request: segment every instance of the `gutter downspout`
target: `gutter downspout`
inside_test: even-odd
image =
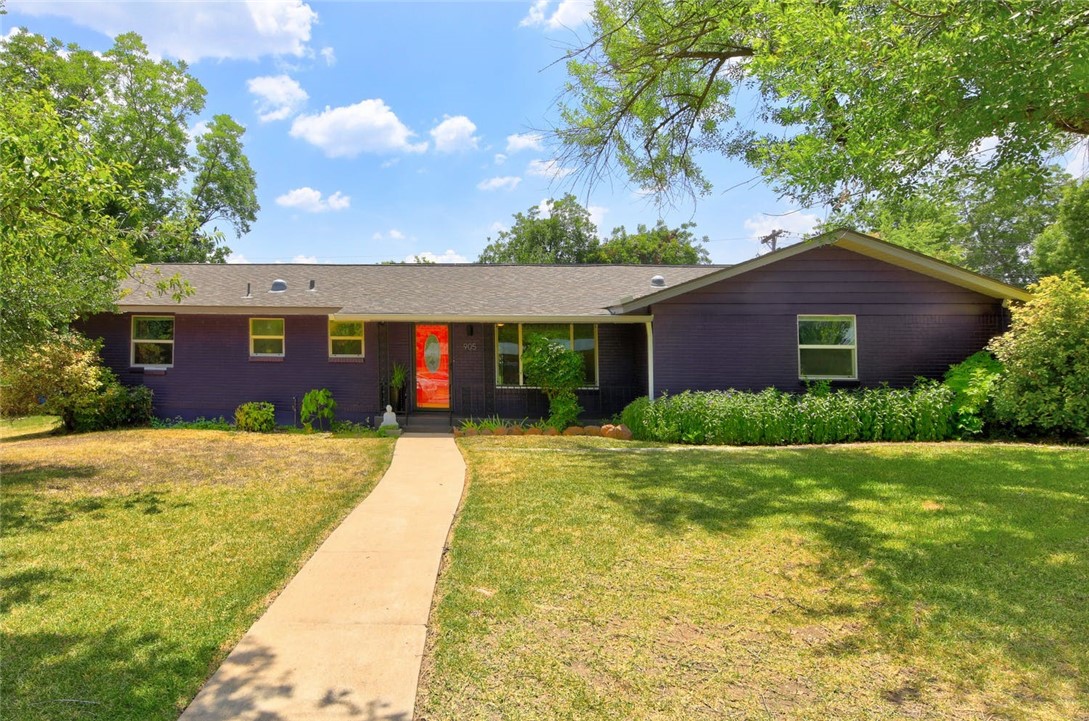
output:
[[[645,321],[647,352],[647,369],[648,397],[653,404],[655,396],[654,373],[654,349],[652,321]]]

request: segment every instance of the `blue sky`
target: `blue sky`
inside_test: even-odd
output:
[[[207,106],[193,130],[216,113],[227,113],[246,126],[246,152],[256,172],[261,212],[249,235],[228,240],[236,262],[293,262],[369,263],[422,256],[449,261],[471,261],[513,214],[569,191],[571,178],[540,131],[552,125],[567,73],[558,58],[587,34],[588,3],[581,0],[462,2],[306,2],[302,0],[75,2],[48,0],[8,0],[9,15],[0,17],[0,36],[19,26],[91,49],[106,50],[115,34],[133,30],[141,34],[154,54],[188,61],[191,73],[208,89]],[[653,224],[660,216],[672,225],[693,221],[700,236],[708,236],[713,262],[733,263],[759,254],[758,236],[779,226],[799,236],[822,217],[822,209],[799,209],[781,201],[742,164],[709,157],[707,167],[716,191],[696,201],[661,209],[622,180],[592,189],[574,188],[605,236],[617,225]]]

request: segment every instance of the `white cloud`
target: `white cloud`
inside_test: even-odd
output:
[[[258,97],[256,103],[259,120],[263,122],[287,119],[298,112],[305,104],[309,97],[305,90],[293,79],[286,75],[254,77],[247,81],[249,92]]]
[[[248,259],[243,255],[239,253],[231,252],[225,261],[229,264],[244,264],[249,263]]]
[[[545,161],[540,159],[530,161],[525,172],[529,175],[548,178],[554,180],[562,178],[574,172],[572,168],[564,168],[559,165],[559,161],[554,159]]]
[[[524,150],[528,150],[539,151],[543,150],[543,135],[536,133],[525,133],[521,134],[514,134],[507,136],[506,153],[511,154]]]
[[[591,205],[586,208],[589,214],[592,222],[601,230],[601,224],[603,223],[605,214],[608,212],[608,208],[601,206]]]
[[[585,23],[591,16],[593,8],[592,0],[561,0],[549,15],[551,0],[536,0],[531,7],[526,17],[520,21],[520,26],[544,26],[551,30],[566,28],[573,29]]]
[[[290,191],[276,198],[276,203],[281,206],[291,208],[305,212],[316,213],[345,210],[350,207],[350,197],[338,191],[324,199],[321,192],[309,187],[302,187]]]
[[[428,146],[428,142],[412,143],[410,139],[416,135],[401,122],[382,99],[367,99],[353,105],[333,108],[327,106],[323,112],[314,115],[304,114],[294,118],[290,132],[291,137],[301,138],[323,150],[328,157],[355,157],[361,153],[424,152]]]
[[[788,235],[779,245],[781,246],[791,244],[811,233],[821,219],[818,215],[810,213],[795,212],[787,214],[771,216],[766,214],[752,216],[744,221],[744,226],[750,234],[750,239],[756,241],[777,229],[786,231]]]
[[[457,116],[444,116],[444,120],[429,132],[434,140],[435,149],[440,152],[448,153],[475,150],[478,146],[478,138],[473,135],[477,127],[468,117],[461,115]]]
[[[333,47],[327,47],[322,48],[319,53],[324,60],[327,66],[334,66],[336,63],[335,51]]]
[[[23,32],[22,28],[18,26],[14,26],[6,33],[0,36],[0,46],[4,45],[8,40],[19,34]]]
[[[290,263],[301,264],[314,264],[318,263],[316,256],[308,256],[299,254],[293,257]]]
[[[502,165],[507,159],[507,155],[502,153],[498,153],[494,155],[494,161],[496,165]]]
[[[500,190],[501,189],[512,190],[516,188],[521,181],[521,178],[516,176],[503,176],[501,177],[494,177],[480,182],[477,186],[478,189],[486,191]]]
[[[8,10],[34,16],[58,16],[111,37],[130,30],[140,33],[152,54],[182,59],[192,63],[205,58],[222,59],[230,58],[249,59],[286,55],[302,57],[308,53],[312,26],[319,16],[304,0],[247,0],[243,2],[224,2],[212,0],[199,0],[192,2],[73,2],[69,0],[9,0]]]
[[[447,249],[443,254],[439,255],[429,251],[426,251],[406,256],[404,260],[407,263],[415,263],[420,261],[438,263],[469,263],[469,260],[452,249]]]
[[[392,240],[396,241],[403,240],[407,237],[403,232],[396,228],[392,228],[384,233],[382,232],[375,232],[372,236],[372,240],[378,241],[387,240]]]
[[[499,221],[494,221],[489,227],[488,233],[497,233],[509,230],[509,226]]]

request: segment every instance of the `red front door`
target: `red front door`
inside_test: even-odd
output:
[[[420,409],[437,409],[448,410],[450,406],[449,367],[449,327],[445,325],[416,325],[415,342],[416,407]]]

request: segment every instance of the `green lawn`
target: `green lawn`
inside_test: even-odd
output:
[[[130,430],[0,443],[3,563],[0,573],[0,625],[3,665],[0,693],[0,717],[7,721],[84,719],[173,721],[223,657],[338,521],[368,493],[389,463],[393,441],[185,430]]]
[[[29,417],[0,418],[0,441],[7,441],[32,437],[41,437],[48,436],[61,428],[61,419],[56,416],[27,416]]]
[[[1089,449],[1019,445],[913,444],[764,449],[651,448],[592,438],[472,438],[459,441],[469,460],[470,483],[441,580],[417,711],[421,719],[1047,719],[1089,719]]]

